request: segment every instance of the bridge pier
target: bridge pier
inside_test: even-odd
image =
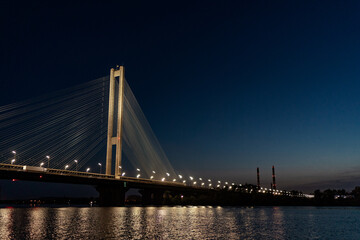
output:
[[[97,188],[96,189],[99,193],[99,205],[102,206],[124,206],[125,204],[125,194],[127,191],[129,189],[120,185],[99,185],[95,187]]]
[[[139,191],[142,196],[142,204],[145,205],[161,205],[165,204],[164,198],[165,192],[164,190],[154,189],[143,189]]]

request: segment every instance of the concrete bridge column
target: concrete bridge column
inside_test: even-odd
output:
[[[122,132],[123,112],[124,90],[124,80],[125,82],[124,73],[124,67],[120,65],[119,69],[115,70],[112,68],[110,71],[110,81],[109,100],[108,123],[107,145],[106,166],[106,174],[111,176],[112,168],[112,149],[113,145],[116,145],[115,168],[115,178],[120,178],[121,172],[121,165],[122,143]],[[116,104],[117,101],[117,119],[116,134],[115,137],[113,131],[114,129],[114,117]],[[117,76],[119,79],[119,85],[117,97],[119,99],[115,99],[115,79]]]

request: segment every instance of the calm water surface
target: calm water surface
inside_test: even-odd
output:
[[[0,239],[132,239],[360,239],[360,208],[352,207],[337,208],[319,207],[260,207],[250,208],[210,207],[150,207],[76,208],[69,207],[65,208],[0,208]]]

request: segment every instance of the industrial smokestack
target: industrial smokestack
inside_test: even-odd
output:
[[[259,167],[257,167],[257,186],[259,190],[260,188],[260,180]]]
[[[272,187],[275,191],[276,190],[276,186],[275,175],[275,169],[273,165],[272,167],[272,181],[273,179]]]

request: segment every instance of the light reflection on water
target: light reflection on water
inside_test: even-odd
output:
[[[224,207],[125,207],[102,208],[4,208],[0,209],[0,239],[131,239],[280,239],[360,239],[360,208],[351,207],[345,208],[285,207],[230,208]]]

